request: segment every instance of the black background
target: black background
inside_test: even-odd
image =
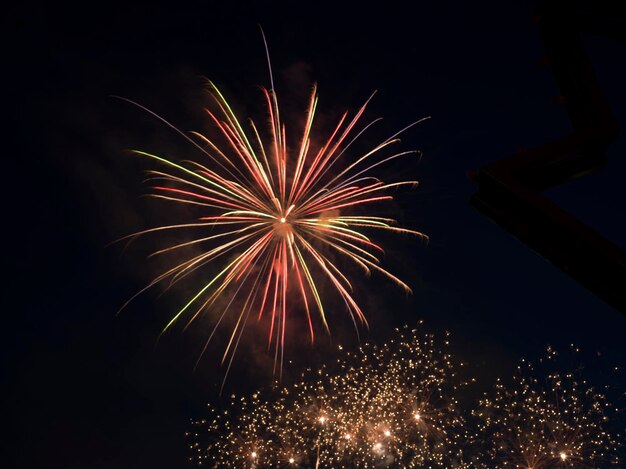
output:
[[[258,113],[261,97],[257,85],[270,86],[259,23],[267,35],[277,88],[289,113],[304,108],[312,81],[319,83],[321,122],[346,109],[355,109],[376,89],[369,116],[385,118],[377,132],[381,138],[428,114],[433,118],[404,135],[403,146],[423,150],[423,158],[388,171],[390,176],[417,177],[419,190],[401,195],[392,209],[403,224],[428,233],[430,242],[390,240],[385,262],[414,288],[410,297],[376,279],[360,283],[364,307],[373,327],[361,332],[363,340],[381,342],[392,335],[394,327],[424,319],[428,331],[451,331],[454,350],[478,379],[476,393],[488,388],[496,376],[509,376],[519,357],[538,358],[549,343],[560,349],[573,342],[592,354],[600,353],[603,366],[624,363],[626,319],[468,205],[475,186],[468,174],[485,164],[564,135],[570,130],[565,110],[553,101],[559,92],[548,66],[542,65],[543,49],[533,18],[534,2],[475,2],[355,3],[218,3],[182,1],[164,8],[151,5],[44,5],[32,3],[6,9],[2,23],[4,98],[3,187],[4,268],[2,321],[3,373],[9,440],[3,440],[10,467],[118,468],[186,466],[185,436],[189,418],[201,415],[207,402],[220,403],[218,392],[224,370],[218,367],[219,348],[212,349],[192,370],[208,333],[201,327],[170,333],[155,346],[156,339],[184,291],[158,298],[156,292],[145,294],[116,317],[117,308],[154,276],[160,265],[144,261],[157,239],[129,247],[107,244],[122,236],[163,222],[163,206],[143,199],[142,172],[149,165],[126,152],[133,148],[181,154],[190,150],[183,140],[138,109],[110,96],[121,95],[149,107],[185,130],[205,128],[203,76],[218,82],[242,115]],[[549,192],[549,196],[615,242],[624,247],[624,136],[610,148],[608,169]],[[609,101],[622,127],[626,124],[624,42],[584,36],[584,42]],[[295,324],[285,351],[293,361],[285,366],[285,381],[293,378],[301,367],[337,357],[337,344],[356,347],[355,333],[338,311],[332,340],[323,337],[311,348]],[[272,360],[258,343],[245,345],[226,383],[226,394],[270,385]]]

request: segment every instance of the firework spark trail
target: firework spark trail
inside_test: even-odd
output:
[[[479,433],[483,442],[483,458],[487,461],[499,461],[498,467],[527,469],[623,467],[618,448],[623,445],[618,434],[612,433],[607,426],[610,412],[615,410],[615,405],[610,403],[604,393],[593,387],[577,372],[548,372],[544,379],[537,378],[536,367],[524,360],[513,379],[512,385],[507,386],[498,380],[493,397],[485,397],[474,414],[478,419]],[[542,365],[554,364],[558,354],[549,348],[547,358],[542,361]],[[487,463],[480,467],[494,467]]]
[[[589,385],[580,371],[560,373],[551,371],[542,379],[536,367],[524,361],[510,386],[498,381],[493,391],[473,406],[468,401],[463,407],[458,401],[467,391],[466,385],[474,381],[462,378],[461,367],[448,352],[449,342],[406,326],[395,339],[380,347],[365,344],[357,354],[348,354],[334,366],[307,371],[297,383],[263,395],[258,391],[249,398],[233,396],[222,410],[209,405],[209,417],[191,421],[191,431],[187,433],[191,462],[199,466],[264,468],[269,467],[406,467],[490,469],[494,468],[547,469],[623,467],[623,423],[617,416],[623,411],[600,390]],[[555,352],[551,351],[542,364],[554,360]]]
[[[152,160],[164,168],[148,171],[154,198],[196,207],[207,212],[195,222],[167,225],[142,231],[122,239],[171,231],[211,230],[192,239],[155,251],[153,257],[195,246],[202,250],[157,276],[142,292],[164,282],[169,288],[193,274],[220,266],[173,316],[163,329],[165,333],[186,314],[188,325],[206,311],[216,309],[217,298],[223,298],[228,305],[216,321],[216,328],[233,304],[243,301],[222,360],[230,363],[249,317],[269,318],[268,347],[275,347],[275,364],[282,370],[287,319],[290,311],[298,304],[305,310],[311,342],[315,339],[313,314],[317,313],[324,330],[330,332],[319,280],[324,277],[340,297],[355,326],[367,324],[366,316],[356,301],[348,274],[335,261],[335,255],[348,260],[368,274],[375,271],[410,293],[409,286],[380,265],[380,256],[385,250],[366,232],[379,230],[428,238],[418,231],[397,227],[394,219],[362,214],[370,205],[394,199],[388,192],[399,187],[417,185],[417,181],[383,182],[373,175],[373,169],[419,152],[405,151],[389,154],[385,151],[398,141],[401,133],[425,119],[413,123],[358,157],[351,156],[352,146],[378,119],[359,128],[365,110],[372,97],[351,117],[345,112],[328,138],[317,150],[313,133],[318,100],[317,89],[313,88],[307,110],[304,127],[295,151],[288,150],[286,125],[281,121],[277,97],[270,72],[272,88],[262,90],[269,117],[269,142],[265,142],[257,125],[250,118],[247,132],[216,84],[208,82],[217,110],[205,110],[218,133],[214,139],[193,131],[196,141],[159,116],[134,102],[182,135],[200,151],[207,162],[175,160],[144,151],[134,152]],[[298,291],[296,303],[287,294],[292,288]],[[249,291],[245,299],[237,297],[241,291]]]
[[[463,418],[459,414],[455,396],[462,385],[451,356],[447,350],[448,342],[414,329],[403,328],[396,339],[381,347],[365,345],[355,354],[348,353],[332,369],[308,370],[296,384],[281,389],[276,399],[257,392],[249,398],[232,397],[228,408],[219,412],[213,407],[211,417],[193,422],[194,431],[189,434],[193,462],[199,465],[213,467],[434,467],[458,468],[471,467],[464,461],[462,449],[468,438]]]

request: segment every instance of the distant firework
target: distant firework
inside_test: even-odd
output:
[[[397,467],[490,469],[495,468],[546,469],[622,467],[620,453],[623,436],[608,429],[615,408],[604,395],[570,373],[549,375],[545,380],[537,378],[535,371],[526,361],[510,388],[498,382],[493,393],[480,401],[475,409],[463,398],[464,406],[458,400],[467,389],[459,373],[460,368],[448,351],[448,341],[404,327],[397,338],[380,347],[367,345],[354,354],[348,354],[333,367],[306,371],[299,382],[266,395],[258,391],[248,398],[232,397],[224,409],[210,407],[207,418],[192,421],[188,437],[191,463],[201,467],[236,467],[240,468],[299,467],[314,468]]]
[[[209,418],[193,422],[195,428],[191,435],[192,462],[212,467],[469,467],[463,461],[461,446],[465,439],[464,421],[459,415],[455,398],[458,376],[447,349],[448,342],[404,328],[397,338],[382,347],[366,345],[356,354],[347,354],[345,360],[339,360],[334,371],[310,370],[302,376],[302,381],[281,391],[277,399],[266,399],[258,392],[248,399],[232,399],[228,408],[223,411],[214,410]]]
[[[314,86],[298,139],[288,140],[287,126],[282,120],[272,79],[271,89],[262,89],[269,119],[267,125],[257,126],[251,118],[245,123],[240,120],[216,85],[208,82],[216,110],[205,110],[216,131],[216,139],[195,132],[189,137],[202,159],[179,161],[142,151],[134,152],[149,158],[162,168],[149,171],[154,197],[199,210],[198,217],[185,222],[148,229],[125,238],[174,230],[186,233],[191,238],[160,250],[153,255],[179,253],[176,264],[154,279],[143,291],[158,284],[174,285],[193,274],[202,276],[201,283],[166,325],[164,332],[183,317],[188,324],[209,311],[214,325],[209,341],[220,324],[231,322],[233,327],[221,362],[231,362],[247,321],[268,317],[268,346],[274,346],[276,363],[282,364],[287,321],[299,310],[307,317],[309,340],[314,341],[316,322],[328,331],[327,306],[319,282],[325,283],[325,291],[335,291],[355,325],[367,325],[366,316],[353,296],[353,284],[344,265],[351,264],[368,274],[375,271],[409,292],[408,285],[380,265],[383,248],[370,235],[377,230],[426,238],[421,232],[396,226],[396,220],[373,215],[372,206],[393,199],[389,192],[404,186],[414,187],[418,181],[385,182],[374,176],[374,169],[418,152],[412,151],[389,152],[390,147],[399,141],[399,135],[419,120],[365,152],[355,153],[354,144],[378,119],[362,125],[362,117],[371,98],[352,116],[345,112],[328,136],[315,136],[315,119],[318,97]]]
[[[603,393],[593,387],[583,378],[572,372],[550,372],[543,378],[538,378],[534,365],[525,361],[519,367],[511,386],[507,386],[498,380],[493,397],[487,397],[481,401],[479,409],[473,413],[479,418],[478,431],[483,442],[480,446],[485,460],[498,462],[498,467],[532,469],[565,468],[592,468],[623,467],[623,462],[618,455],[623,436],[612,434],[608,427],[609,419],[607,414],[616,410]],[[556,359],[556,352],[550,349],[545,363]],[[494,467],[487,464],[482,467]]]

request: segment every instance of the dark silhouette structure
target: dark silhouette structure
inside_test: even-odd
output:
[[[626,313],[626,252],[542,195],[542,190],[582,176],[607,165],[606,148],[618,135],[619,127],[601,91],[591,65],[583,49],[579,33],[583,31],[626,40],[626,17],[608,6],[590,2],[542,1],[535,16],[546,50],[546,57],[558,83],[561,93],[559,101],[565,106],[573,127],[572,134],[488,165],[480,169],[478,177],[478,190],[470,203],[490,218],[575,279],[622,312]]]

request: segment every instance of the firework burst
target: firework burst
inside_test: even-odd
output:
[[[234,396],[221,408],[209,406],[209,417],[191,421],[192,430],[187,433],[191,462],[198,466],[263,468],[268,467],[381,467],[563,469],[569,468],[584,469],[623,466],[623,420],[618,417],[623,410],[607,397],[608,388],[599,389],[590,385],[581,375],[581,371],[566,373],[553,372],[541,373],[527,361],[523,361],[510,386],[498,381],[494,389],[475,405],[462,406],[458,399],[467,393],[466,385],[474,381],[461,378],[461,363],[456,364],[448,350],[448,340],[404,327],[397,338],[380,347],[365,344],[356,354],[348,354],[334,366],[307,371],[297,383],[263,395],[259,391],[247,398]],[[541,365],[552,364],[556,354],[551,350]]]
[[[420,232],[399,227],[393,219],[367,214],[374,204],[391,200],[389,191],[405,186],[415,186],[417,181],[385,182],[375,177],[372,170],[418,152],[412,151],[390,152],[389,148],[398,141],[400,133],[417,123],[412,124],[364,153],[353,153],[354,142],[377,121],[361,124],[362,117],[371,98],[353,115],[344,113],[326,139],[314,137],[318,95],[314,86],[308,105],[303,128],[295,140],[288,140],[287,126],[282,120],[272,78],[272,88],[262,90],[268,116],[267,130],[250,119],[245,123],[240,120],[216,85],[208,82],[215,109],[205,111],[218,136],[211,138],[196,131],[184,136],[200,151],[201,160],[180,161],[143,151],[134,152],[155,161],[160,168],[149,171],[153,197],[198,209],[202,215],[186,223],[167,225],[146,230],[127,237],[177,230],[189,232],[192,239],[160,249],[154,255],[178,253],[190,248],[200,248],[154,279],[142,292],[158,284],[172,285],[199,272],[203,275],[202,283],[165,326],[164,332],[183,319],[188,325],[205,312],[210,312],[215,324],[209,340],[228,314],[234,324],[222,358],[230,365],[248,320],[268,318],[267,342],[275,351],[274,362],[282,366],[286,326],[294,311],[301,310],[306,318],[310,340],[315,340],[316,321],[328,332],[327,309],[320,286],[322,282],[337,293],[355,325],[367,325],[366,315],[355,299],[349,274],[336,259],[342,258],[368,274],[374,272],[382,275],[409,293],[410,286],[381,266],[380,258],[383,248],[371,237],[375,230],[426,237]],[[171,127],[176,128],[157,115],[140,106]]]
[[[499,461],[498,467],[527,469],[621,467],[619,455],[620,436],[612,433],[608,428],[609,420],[608,413],[615,410],[604,394],[592,386],[577,373],[548,372],[544,379],[538,378],[535,368],[530,362],[523,361],[509,388],[498,380],[493,397],[483,399],[474,414],[479,418],[479,432],[484,443],[486,461]],[[553,363],[557,356],[555,350],[549,349],[545,364]],[[488,463],[482,467],[494,467]]]
[[[301,381],[280,391],[277,398],[264,397],[258,392],[246,399],[233,397],[225,410],[211,408],[211,417],[193,422],[194,430],[189,433],[193,463],[213,467],[470,467],[463,460],[461,447],[467,440],[463,418],[458,413],[458,405],[454,397],[460,382],[451,357],[447,351],[448,341],[404,328],[396,339],[381,347],[365,345],[358,352],[338,361],[331,371],[325,368],[304,373]]]

